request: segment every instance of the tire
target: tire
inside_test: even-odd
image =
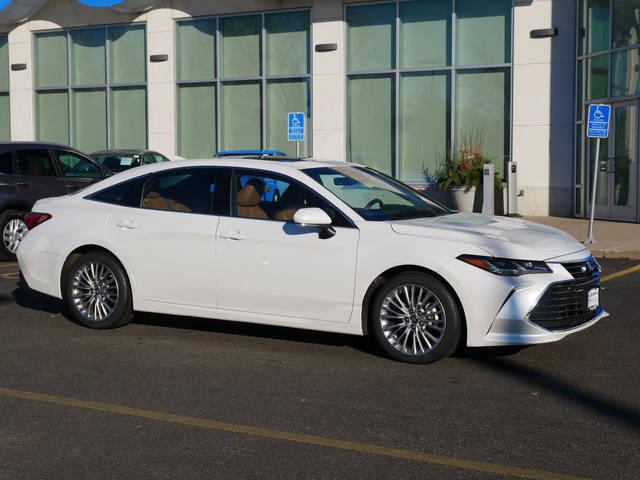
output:
[[[108,329],[120,327],[130,322],[133,315],[130,284],[123,268],[112,256],[102,252],[90,252],[81,256],[64,268],[64,296],[67,307],[73,320],[82,325],[96,329]]]
[[[385,353],[393,359],[409,363],[428,364],[452,354],[458,346],[461,335],[461,314],[454,297],[446,286],[439,280],[432,276],[417,272],[396,275],[380,287],[373,300],[370,312],[370,330]]]
[[[0,260],[16,261],[16,251],[19,243],[28,230],[24,221],[24,212],[16,210],[6,210],[0,214]]]

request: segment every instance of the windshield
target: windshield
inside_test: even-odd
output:
[[[366,220],[377,221],[411,219],[429,217],[448,214],[451,212],[426,198],[410,187],[388,176],[369,168],[349,166],[323,167],[302,170],[307,174],[338,197]]]
[[[114,172],[121,172],[130,168],[141,165],[138,155],[127,155],[109,154],[107,155],[98,155],[94,156],[97,162]]]

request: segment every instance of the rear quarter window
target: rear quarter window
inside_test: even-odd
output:
[[[129,207],[140,207],[142,192],[145,182],[150,177],[147,175],[109,187],[86,197],[87,199],[117,205]]]

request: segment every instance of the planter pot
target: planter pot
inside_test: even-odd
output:
[[[474,205],[476,194],[476,187],[470,186],[452,186],[449,188],[452,204],[452,208],[462,212],[474,212]]]

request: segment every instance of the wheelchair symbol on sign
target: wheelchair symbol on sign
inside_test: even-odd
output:
[[[291,124],[295,126],[300,124],[300,121],[297,116],[294,115],[291,120]]]
[[[601,112],[600,107],[601,106],[597,106],[594,113],[593,114],[593,118],[597,120],[603,119],[605,115]]]

